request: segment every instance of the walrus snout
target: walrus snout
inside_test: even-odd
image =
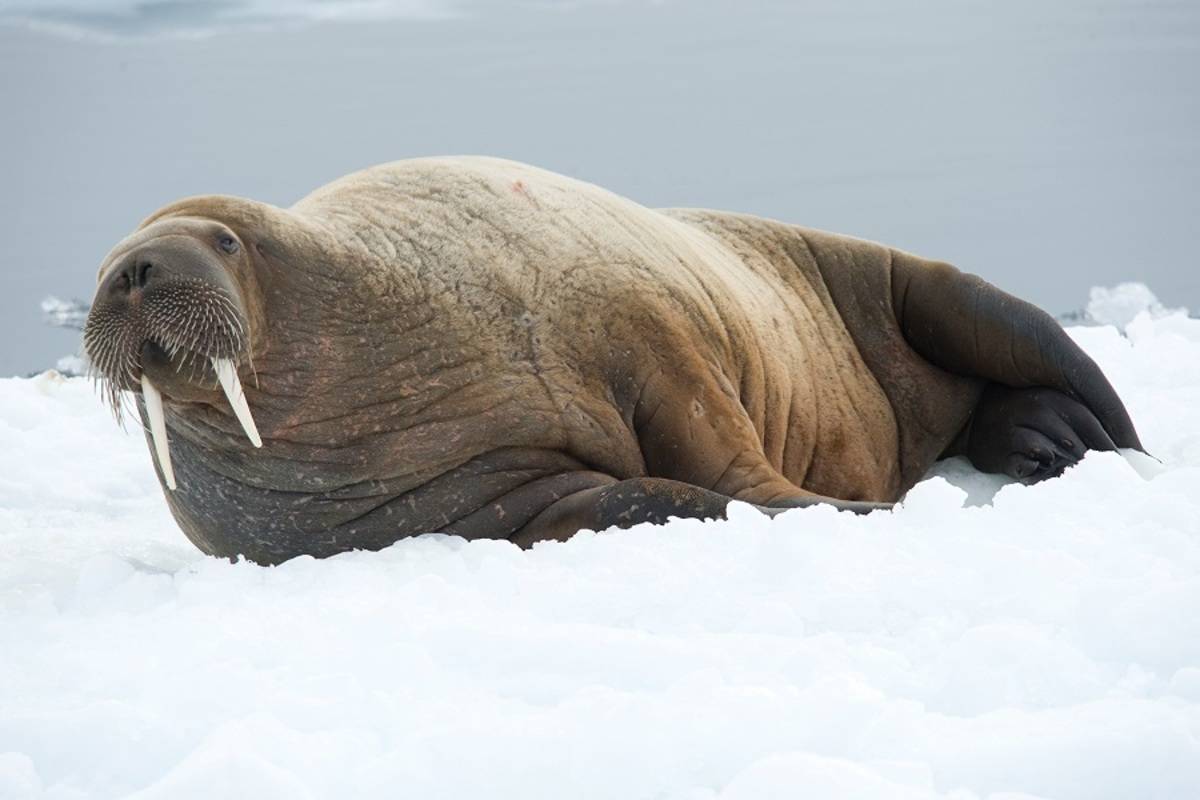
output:
[[[166,437],[162,396],[180,400],[214,400],[218,386],[254,447],[262,445],[237,372],[238,363],[249,359],[249,322],[246,308],[231,272],[241,248],[236,238],[218,228],[212,236],[170,230],[158,236],[137,235],[133,246],[119,247],[101,269],[97,291],[84,330],[84,347],[96,378],[104,385],[109,402],[119,416],[121,391],[141,392],[165,483],[175,489]]]
[[[101,270],[97,290],[85,327],[84,346],[97,376],[111,383],[116,391],[138,389],[143,372],[152,366],[170,366],[189,383],[207,377],[209,386],[213,386],[216,369],[204,374],[209,363],[216,360],[240,361],[248,352],[248,314],[223,250],[190,234],[170,233],[146,240],[115,254]],[[162,382],[181,383],[162,374]]]
[[[135,302],[142,296],[159,288],[182,284],[201,283],[232,296],[237,295],[237,288],[219,254],[191,235],[173,233],[154,238],[119,255],[102,271],[97,294],[117,300],[125,298]],[[229,237],[221,237],[222,242]]]

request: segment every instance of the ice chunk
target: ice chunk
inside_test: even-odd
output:
[[[1087,318],[1097,323],[1112,325],[1122,330],[1140,314],[1144,313],[1153,318],[1163,316],[1171,312],[1163,306],[1147,285],[1137,282],[1126,282],[1113,287],[1093,287],[1090,291],[1086,311]]]

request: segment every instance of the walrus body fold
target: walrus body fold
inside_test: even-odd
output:
[[[86,339],[104,381],[139,394],[143,379],[161,393],[175,487],[166,497],[184,532],[205,552],[274,563],[298,555],[380,548],[406,536],[432,531],[531,542],[674,516],[720,516],[731,497],[773,510],[825,502],[864,512],[899,499],[941,455],[962,451],[980,466],[1035,480],[1058,472],[1088,448],[1141,447],[1124,408],[1097,368],[1046,315],[969,275],[880,245],[748,216],[700,210],[650,210],[591,185],[523,165],[493,159],[445,158],[390,163],[335,181],[286,210],[232,197],[189,198],[158,211],[105,259]],[[226,361],[236,366],[248,411],[215,378]],[[236,339],[207,329],[224,309]],[[220,295],[188,306],[182,285]],[[242,431],[255,423],[263,445],[256,449]]]

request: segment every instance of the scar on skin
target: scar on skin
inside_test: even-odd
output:
[[[529,189],[523,180],[519,179],[512,182],[511,188],[514,193],[523,197],[536,207],[538,204],[530,192]]]

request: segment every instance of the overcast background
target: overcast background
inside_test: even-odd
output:
[[[506,2],[233,0],[217,3],[118,0],[0,1],[0,325],[0,375],[43,369],[78,348],[78,335],[44,326],[38,305],[45,295],[90,299],[96,268],[108,249],[154,209],[182,195],[234,193],[285,206],[331,178],[374,163],[420,155],[475,152],[515,158],[596,182],[648,205],[707,206],[750,212],[878,240],[957,264],[1058,313],[1083,306],[1089,285],[1145,280],[1166,304],[1200,308],[1200,135],[1200,4],[1191,0],[848,2]]]

